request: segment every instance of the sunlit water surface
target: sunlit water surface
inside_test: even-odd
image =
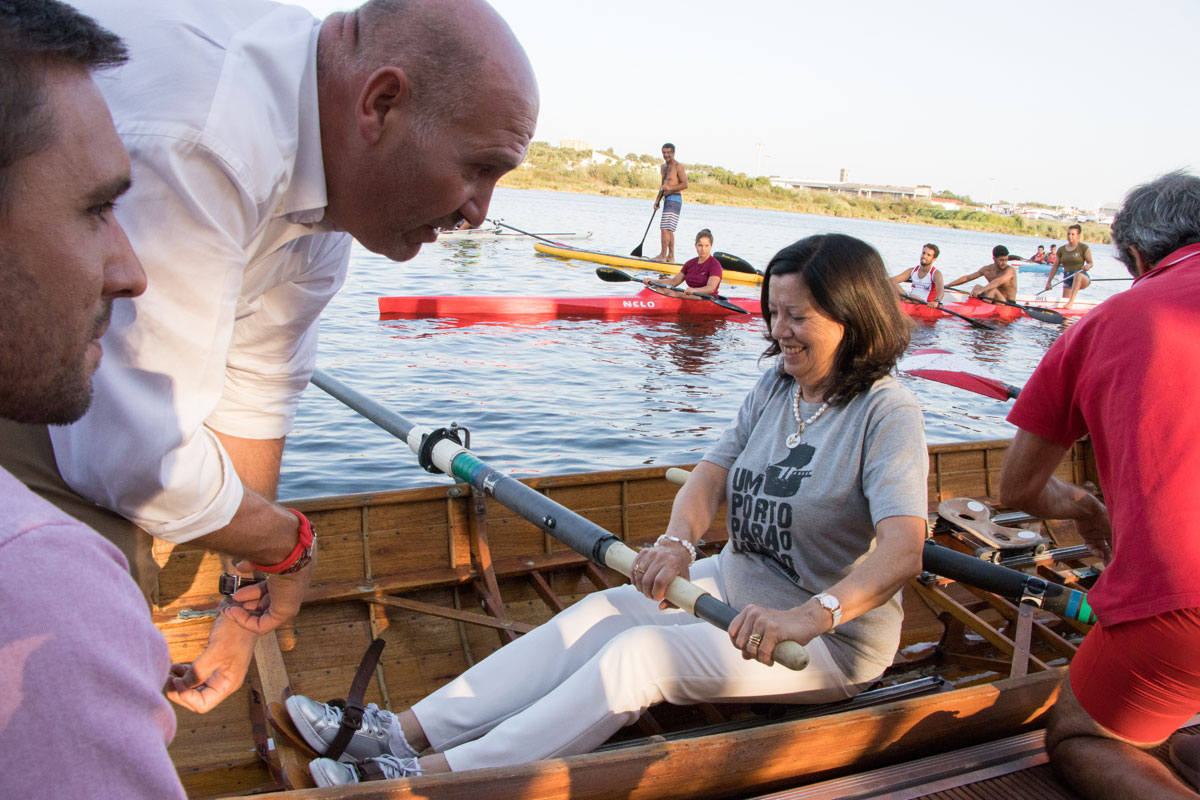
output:
[[[565,261],[535,253],[532,240],[430,244],[414,260],[398,265],[355,246],[346,285],[322,315],[319,367],[416,423],[439,427],[455,422],[471,429],[472,449],[493,467],[522,476],[696,461],[727,424],[767,363],[757,358],[765,346],[760,325],[726,319],[695,321],[631,318],[618,321],[568,319],[543,322],[462,324],[452,319],[380,321],[375,300],[383,295],[621,295],[635,291],[630,285],[604,283],[595,278],[595,264]],[[691,240],[701,227],[713,229],[716,249],[739,255],[761,268],[778,249],[808,234],[837,232],[858,236],[878,248],[893,274],[915,263],[925,242],[936,242],[943,252],[937,264],[951,279],[989,262],[995,243],[1027,257],[1048,240],[911,225],[684,203],[676,260],[694,256]],[[410,449],[310,385],[285,451],[280,495],[289,498],[397,489],[451,480],[422,471]],[[489,215],[528,231],[593,231],[591,240],[571,244],[606,252],[629,253],[650,220],[650,201],[535,191],[498,190]],[[912,347],[936,346],[958,352],[1009,383],[1021,385],[1063,329],[1022,317],[985,332],[951,319],[915,324]],[[926,432],[930,443],[1007,438],[1014,432],[1003,418],[1011,405],[901,374],[925,410]],[[1097,277],[1127,276],[1107,245],[1093,245]],[[1094,283],[1085,296],[1096,300],[1128,287],[1128,281]],[[1043,288],[1045,273],[1021,274],[1022,294]],[[657,219],[644,248],[648,256],[657,252]],[[752,296],[757,290],[725,284],[728,295]]]

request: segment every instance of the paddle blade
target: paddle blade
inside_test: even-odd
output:
[[[714,294],[711,298],[713,302],[720,306],[736,313],[745,314],[750,314],[749,311],[735,304],[724,298]]]
[[[637,279],[627,273],[611,267],[601,266],[595,270],[597,276],[602,280],[608,282],[623,282],[636,281]]]
[[[1051,309],[1045,309],[1034,306],[1022,305],[1021,308],[1027,315],[1039,321],[1054,324],[1062,324],[1066,321],[1064,316],[1060,313]]]
[[[1019,393],[1019,388],[1006,384],[1002,381],[979,373],[979,368],[963,357],[945,350],[934,348],[923,348],[915,351],[909,356],[899,362],[899,370],[915,376],[953,386],[1002,401],[1017,397]]]
[[[757,274],[761,275],[762,273],[745,260],[735,255],[722,252],[715,252],[711,255],[717,259],[724,269],[732,271],[750,274]]]
[[[639,243],[639,245],[632,250],[630,255],[634,257],[642,257],[643,251],[643,243]]]

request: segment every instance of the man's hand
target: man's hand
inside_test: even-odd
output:
[[[1090,552],[1107,566],[1112,558],[1112,531],[1106,508],[1099,500],[1092,496],[1094,512],[1084,518],[1077,518],[1075,522],[1077,531]]]
[[[270,575],[265,581],[241,588],[230,597],[230,603],[223,605],[220,613],[247,631],[257,634],[263,634],[275,629],[295,617],[299,610],[317,560],[316,541],[314,540],[312,559],[305,568],[295,573]],[[238,570],[247,572],[253,569],[247,561],[237,564]]]
[[[172,664],[165,689],[167,698],[183,707],[198,713],[206,713],[242,686],[258,636],[219,614],[215,621],[205,650],[190,664]]]

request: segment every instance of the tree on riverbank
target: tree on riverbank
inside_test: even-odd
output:
[[[773,186],[765,176],[752,177],[717,166],[685,163],[689,180],[687,201],[705,204],[748,207],[841,217],[894,221],[1065,240],[1068,222],[1026,219],[1019,216],[1006,216],[971,208],[949,210],[924,201],[871,199]],[[508,173],[499,184],[511,188],[537,189],[617,196],[653,198],[660,184],[658,168],[660,162],[655,156],[628,154],[622,158],[611,151],[593,151],[554,147],[545,142],[533,142],[523,167]],[[1109,226],[1084,222],[1082,239],[1092,242],[1109,243]],[[966,201],[970,199],[943,190],[937,196]]]

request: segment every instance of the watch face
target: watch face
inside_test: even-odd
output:
[[[839,602],[833,597],[829,595],[822,595],[819,601],[823,607],[832,611],[840,606]]]

